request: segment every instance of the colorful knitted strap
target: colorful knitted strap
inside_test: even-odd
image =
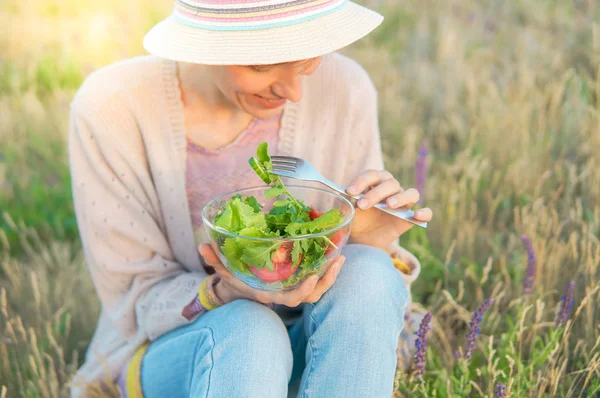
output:
[[[258,30],[291,25],[307,21],[338,10],[346,4],[348,0],[225,0],[221,1],[211,0],[175,0],[174,17],[180,22],[192,27],[213,30],[229,31],[252,30]]]
[[[200,313],[214,309],[224,304],[216,295],[214,289],[215,284],[220,280],[220,276],[217,274],[213,274],[205,278],[198,289],[198,293],[191,302],[184,307],[181,313],[183,317],[190,321]]]
[[[214,286],[218,283],[220,279],[219,275],[215,273],[205,279],[200,286],[198,295],[201,305],[208,311],[212,310],[224,304],[217,296],[214,290]]]

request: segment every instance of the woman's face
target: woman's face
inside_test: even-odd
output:
[[[297,102],[302,98],[302,76],[312,74],[320,65],[321,57],[289,63],[270,65],[244,66],[213,66],[213,80],[226,98],[242,110],[256,118],[264,119],[280,113],[286,100]]]

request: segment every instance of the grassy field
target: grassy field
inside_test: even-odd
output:
[[[387,168],[406,186],[416,185],[415,164],[425,164],[424,202],[436,212],[427,234],[415,229],[400,240],[422,260],[423,271],[413,290],[417,307],[432,313],[424,375],[398,372],[396,396],[503,396],[520,397],[591,397],[600,395],[600,5],[594,0],[529,0],[493,1],[373,0],[368,3],[386,15],[384,24],[366,39],[343,51],[365,65],[380,92],[380,117]],[[80,362],[95,326],[99,305],[84,263],[73,212],[66,148],[67,104],[88,73],[118,59],[144,53],[140,45],[143,33],[170,10],[171,1],[114,1],[2,0],[0,10],[0,100],[0,397],[66,397],[68,380]],[[473,312],[489,297],[495,300],[482,319],[480,336],[468,330]],[[570,281],[574,282],[573,301],[562,299]],[[467,334],[471,337],[472,356],[464,352]],[[419,149],[427,140],[428,154],[419,158]],[[533,243],[529,254],[522,240],[523,234]],[[563,303],[566,311],[558,325],[556,320]]]

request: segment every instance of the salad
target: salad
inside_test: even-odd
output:
[[[254,276],[267,283],[280,282],[283,287],[293,286],[314,274],[319,274],[322,266],[326,263],[348,233],[347,226],[334,232],[314,237],[281,242],[281,238],[296,238],[325,232],[341,225],[346,219],[339,209],[332,209],[323,213],[299,200],[290,193],[279,177],[266,172],[273,169],[267,143],[263,141],[257,148],[256,156],[249,159],[250,166],[263,181],[271,187],[264,192],[264,197],[273,200],[272,208],[267,212],[255,197],[238,194],[220,204],[214,222],[215,230],[227,231],[236,237],[224,235],[217,237],[213,235],[232,270],[247,275]],[[246,239],[249,238],[273,238],[265,240]]]

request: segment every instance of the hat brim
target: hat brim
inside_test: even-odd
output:
[[[214,65],[259,65],[289,62],[318,57],[338,50],[364,37],[383,22],[383,16],[371,10],[350,1],[339,10],[302,23],[282,27],[259,30],[235,31],[219,31],[196,28],[181,23],[172,15],[155,25],[144,37],[143,46],[150,53],[163,58],[184,62]]]

